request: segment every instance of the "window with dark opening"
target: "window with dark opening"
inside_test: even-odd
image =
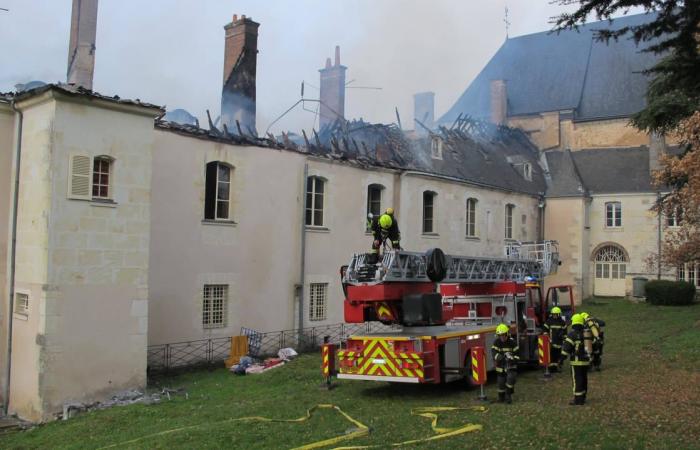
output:
[[[216,161],[206,164],[205,201],[205,219],[210,220],[231,220],[230,198],[231,180],[231,169],[228,165]]]
[[[435,233],[434,219],[435,197],[438,195],[434,192],[430,191],[424,191],[423,196],[423,208],[422,233]]]

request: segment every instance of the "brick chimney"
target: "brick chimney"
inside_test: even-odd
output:
[[[491,80],[490,85],[491,122],[500,125],[505,125],[507,117],[507,92],[505,80]]]
[[[649,145],[649,169],[651,173],[660,169],[660,159],[666,152],[666,146],[665,139],[664,135],[656,133],[651,133],[649,137],[650,142]]]
[[[419,121],[428,128],[432,129],[434,125],[434,104],[435,92],[422,92],[414,95],[414,119]],[[415,125],[415,129],[418,134],[427,134],[427,131],[423,127],[416,123]]]
[[[67,73],[67,83],[76,85],[92,90],[93,86],[97,16],[98,6],[98,0],[73,0],[68,60]]]
[[[239,19],[237,15],[233,15],[232,22],[224,26],[225,34],[225,46],[223,83],[221,103],[221,123],[225,124],[232,133],[237,133],[236,119],[238,120],[244,133],[256,130],[256,76],[258,28],[260,24],[243,15]]]
[[[345,94],[346,67],[340,64],[340,46],[335,46],[335,60],[333,65],[331,65],[331,59],[327,58],[325,67],[319,70],[320,74],[320,98],[321,102],[320,109],[319,126],[321,129],[325,125],[333,122],[338,118],[344,118]]]

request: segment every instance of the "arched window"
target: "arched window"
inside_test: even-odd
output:
[[[596,274],[596,278],[617,279],[624,279],[626,275],[626,262],[627,258],[623,249],[616,245],[610,244],[601,247],[595,254]]]
[[[214,161],[206,164],[205,197],[205,219],[210,220],[232,220],[231,201],[231,177],[232,167],[226,164],[218,161]]]
[[[507,239],[513,239],[513,214],[515,205],[511,204],[507,204],[505,207],[504,222],[505,226],[504,227],[504,237]]]
[[[466,202],[466,237],[476,237],[476,211],[478,200],[474,198],[468,198]]]
[[[319,227],[324,227],[325,186],[325,181],[323,178],[316,176],[309,176],[307,179],[306,202],[305,221],[306,226]]]
[[[432,191],[423,191],[423,208],[422,227],[422,231],[424,234],[433,233],[435,232],[434,217],[435,201],[438,194]]]

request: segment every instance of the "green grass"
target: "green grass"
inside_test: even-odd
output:
[[[483,430],[416,446],[422,448],[683,448],[700,448],[700,305],[685,307],[666,307],[636,304],[623,300],[597,298],[583,309],[606,320],[606,345],[602,371],[589,376],[589,404],[583,408],[567,406],[572,393],[569,373],[555,375],[551,382],[543,382],[540,371],[523,371],[519,376],[513,405],[491,404],[486,412],[461,411],[440,413],[440,426],[453,427],[469,423],[483,424]],[[309,421],[298,423],[225,422],[229,419],[253,415],[281,419],[302,417],[307,409],[319,403],[332,403],[371,428],[370,435],[338,445],[377,445],[386,447],[391,443],[431,436],[430,420],[410,415],[412,408],[428,406],[469,406],[481,404],[475,399],[477,392],[458,384],[439,386],[390,385],[386,383],[339,381],[336,389],[330,392],[320,389],[319,355],[304,355],[283,368],[260,375],[235,376],[224,370],[192,373],[162,380],[162,385],[186,389],[190,397],[179,396],[154,405],[134,405],[87,413],[70,420],[51,423],[26,431],[0,437],[0,448],[97,448],[176,428],[193,426],[183,431],[145,439],[118,448],[289,448],[343,434],[354,427],[338,414],[327,410],[318,411]],[[487,387],[487,395],[495,397],[495,387],[491,381]]]

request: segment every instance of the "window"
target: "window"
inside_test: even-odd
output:
[[[202,320],[203,328],[207,329],[216,328],[221,328],[226,326],[226,315],[228,299],[228,285],[204,285],[203,296],[203,311]]]
[[[678,267],[678,279],[682,281],[686,281],[696,286],[696,288],[700,288],[700,263],[687,263]]]
[[[523,168],[523,174],[525,179],[529,181],[533,180],[532,179],[532,168],[531,164],[527,163],[524,163]]]
[[[381,215],[381,209],[382,195],[384,187],[379,184],[369,184],[367,192],[367,218],[371,213],[374,217]],[[371,222],[368,221],[367,226],[368,232],[371,228]]]
[[[435,233],[434,220],[434,210],[436,193],[431,191],[424,191],[423,196],[423,210],[422,227],[422,231],[424,234],[431,233]]]
[[[622,227],[621,212],[621,202],[607,202],[606,205],[606,227]]]
[[[505,211],[504,224],[505,222],[504,237],[507,239],[513,239],[513,214],[515,206],[511,204],[507,204],[505,207]]]
[[[309,321],[322,321],[327,319],[327,301],[328,283],[310,283],[309,302]]]
[[[230,202],[231,180],[231,167],[218,161],[214,161],[206,164],[205,197],[205,219],[210,220],[231,220],[232,215]]]
[[[111,184],[113,177],[113,171],[114,159],[108,156],[98,156],[94,158],[87,155],[79,154],[71,154],[69,161],[69,187],[68,198],[72,199],[87,200],[111,200],[112,196],[112,189]]]
[[[325,180],[319,177],[312,176],[307,178],[306,209],[305,223],[307,226],[324,227],[324,202]]]
[[[473,198],[469,198],[466,202],[466,237],[476,237],[476,213],[477,199]]]
[[[441,138],[436,136],[433,136],[431,142],[431,154],[432,158],[438,159],[442,159],[443,157],[443,152],[442,154],[443,146],[443,142]]]
[[[28,315],[29,311],[29,298],[28,294],[22,293],[15,293],[15,299],[14,312],[18,314],[24,315]]]
[[[616,245],[606,245],[599,249],[595,255],[595,278],[616,279],[625,279],[626,275],[626,264],[627,258],[624,250]]]
[[[680,209],[678,209],[671,214],[667,216],[667,226],[670,227],[679,227],[680,225],[681,219],[682,217]]]

